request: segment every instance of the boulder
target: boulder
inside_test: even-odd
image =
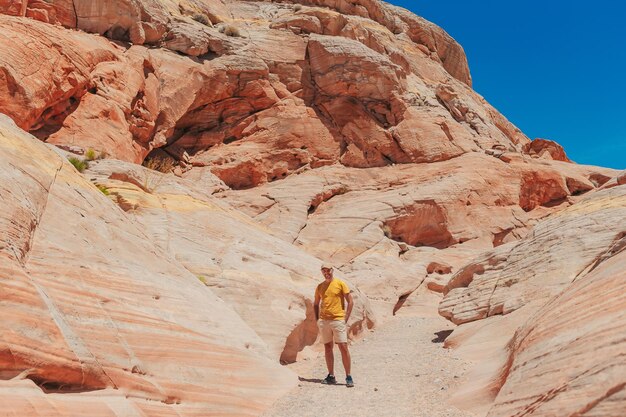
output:
[[[0,55],[0,111],[13,119],[19,127],[42,135],[58,129],[65,117],[72,112],[90,87],[90,74],[100,63],[118,61],[122,51],[103,38],[76,32],[62,30],[28,19],[0,15],[0,42],[3,51],[8,51]],[[32,55],[35,50],[40,52],[40,64],[33,68]]]
[[[555,160],[567,162],[571,162],[566,155],[562,146],[555,142],[550,140],[538,138],[524,145],[523,152],[537,158],[549,158]]]
[[[401,68],[394,64],[385,56],[374,51],[358,42],[339,37],[312,35],[308,45],[308,52],[311,75],[311,79],[321,94],[329,96],[349,96],[361,100],[389,100],[394,91],[403,90],[402,82],[406,75]]]
[[[26,14],[27,0],[0,0],[0,13],[9,15],[18,16],[23,16]]]

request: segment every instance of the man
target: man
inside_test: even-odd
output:
[[[347,284],[333,276],[333,266],[325,264],[320,268],[325,280],[317,286],[315,294],[314,308],[319,327],[322,342],[325,348],[325,357],[329,375],[321,383],[326,384],[336,384],[336,379],[334,375],[334,365],[333,342],[337,344],[341,353],[342,360],[346,375],[346,386],[351,387],[355,386],[351,375],[351,360],[347,342],[347,323],[353,307],[353,299]],[[344,311],[345,301],[348,303]]]

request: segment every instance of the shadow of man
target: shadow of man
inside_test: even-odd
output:
[[[319,384],[323,383],[322,382],[322,379],[316,378],[308,378],[300,377],[301,376],[298,377],[299,381],[304,382]],[[337,383],[332,385],[342,386],[340,385],[346,385],[342,383]]]

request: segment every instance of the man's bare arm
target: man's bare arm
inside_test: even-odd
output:
[[[321,300],[319,295],[316,290],[316,292],[314,302],[314,309],[316,321],[319,320],[319,305]]]
[[[345,322],[347,323],[351,314],[353,307],[354,304],[352,295],[353,294],[349,293],[347,295],[346,293],[347,309],[346,308]]]

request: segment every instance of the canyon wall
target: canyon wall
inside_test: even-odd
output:
[[[353,340],[408,304],[418,289],[441,293],[440,314],[459,325],[445,343],[461,351],[489,347],[475,357],[489,361],[477,378],[456,394],[456,403],[492,416],[546,415],[618,416],[625,408],[623,369],[625,312],[624,289],[624,174],[610,169],[573,164],[558,143],[542,139],[532,141],[474,91],[463,48],[441,28],[398,7],[375,0],[305,0],[298,2],[191,0],[46,0],[0,0],[0,202],[1,311],[0,396],[13,415],[156,416],[257,415],[298,382],[296,376],[282,365],[316,352],[317,329],[311,303],[321,263],[331,261],[355,293],[356,306],[348,327]]]

